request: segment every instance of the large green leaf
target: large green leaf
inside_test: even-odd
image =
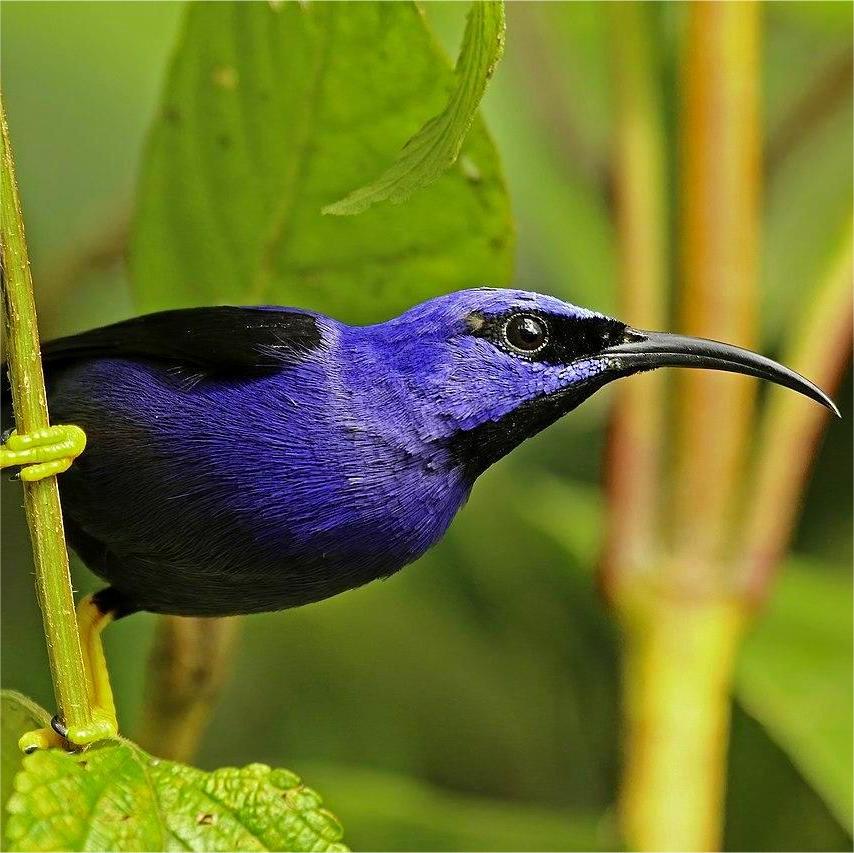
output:
[[[852,827],[852,653],[852,589],[849,577],[824,570],[820,566],[801,561],[788,564],[782,573],[768,607],[744,646],[736,681],[737,695],[743,705],[773,736],[850,832]]]
[[[340,215],[356,214],[381,201],[402,202],[417,190],[434,182],[456,161],[466,135],[474,120],[481,98],[503,52],[505,27],[503,0],[475,0],[470,11],[457,69],[457,83],[448,103],[443,111],[429,120],[414,137],[407,141],[394,164],[370,185],[355,190],[344,199],[324,208],[324,213]]]
[[[39,751],[23,758],[6,809],[4,849],[34,851],[116,850],[121,851],[200,850],[342,851],[347,849],[340,841],[342,831],[337,819],[321,807],[320,797],[291,772],[256,763],[242,768],[225,768],[209,773],[184,765],[154,758],[126,740],[117,740],[74,754],[56,750]],[[17,694],[3,693],[4,753],[9,751],[8,740],[45,714]],[[15,721],[7,725],[7,714]]]
[[[288,3],[192,3],[143,163],[129,263],[139,307],[144,311],[169,305],[225,302],[275,302],[309,306],[336,313],[348,321],[378,320],[377,305],[387,314],[442,291],[484,283],[507,284],[512,270],[512,233],[508,202],[495,151],[480,121],[475,121],[457,166],[402,205],[379,205],[357,217],[323,216],[320,210],[392,163],[400,145],[446,103],[454,77],[413,3]]]

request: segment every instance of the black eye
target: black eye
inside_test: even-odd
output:
[[[505,324],[502,331],[503,340],[513,349],[529,354],[536,352],[543,348],[548,341],[548,329],[545,321],[538,317],[530,315],[513,315]]]

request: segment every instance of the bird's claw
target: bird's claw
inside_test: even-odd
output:
[[[70,743],[77,746],[85,746],[106,739],[114,738],[119,734],[115,715],[95,706],[92,710],[92,717],[88,724],[68,727],[60,723],[64,733],[62,737]]]
[[[18,741],[18,745],[22,752],[30,754],[40,749],[78,747],[86,746],[99,741],[116,737],[118,733],[115,716],[101,708],[93,708],[92,718],[88,724],[69,727],[56,715],[52,718],[50,726],[25,733]]]
[[[53,425],[30,433],[20,434],[13,430],[5,439],[0,447],[0,468],[21,466],[19,474],[21,480],[31,482],[61,473],[67,470],[84,449],[86,444],[86,433],[77,425]]]
[[[65,745],[62,737],[51,727],[46,727],[26,732],[19,740],[17,745],[21,751],[26,754],[30,754],[38,750],[54,748],[61,748]]]

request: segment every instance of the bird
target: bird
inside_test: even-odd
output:
[[[279,610],[310,604],[396,573],[440,541],[483,471],[614,380],[661,367],[705,368],[750,375],[793,389],[839,414],[830,398],[809,380],[762,355],[727,344],[674,334],[636,329],[616,319],[546,295],[520,290],[479,287],[437,296],[377,325],[352,326],[310,310],[272,306],[217,306],[170,310],[138,317],[41,345],[52,426],[34,435],[9,434],[0,454],[2,467],[17,466],[24,481],[58,473],[68,546],[109,586],[80,602],[79,625],[98,720],[88,730],[71,732],[55,717],[52,731],[77,744],[116,734],[117,726],[99,635],[107,623],[140,610],[185,616],[223,616]],[[47,744],[45,733],[21,740],[26,750]]]

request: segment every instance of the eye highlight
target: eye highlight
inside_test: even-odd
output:
[[[549,331],[545,320],[538,316],[527,314],[513,314],[505,323],[501,331],[501,337],[506,346],[514,350],[530,355],[543,349],[549,341]]]

